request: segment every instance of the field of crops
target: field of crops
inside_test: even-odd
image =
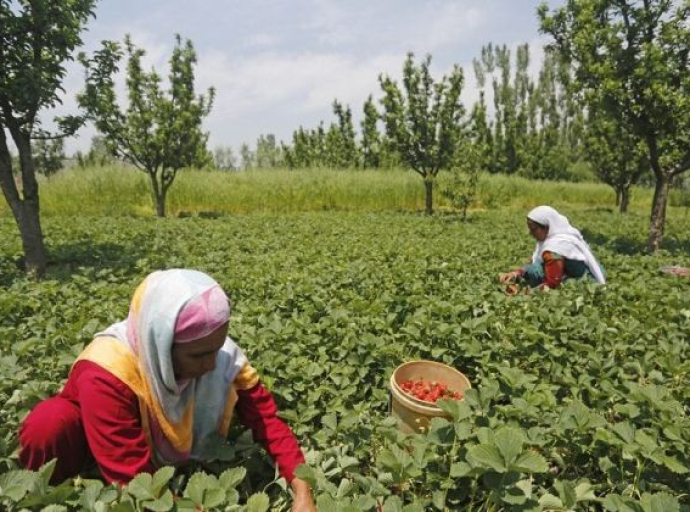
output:
[[[26,281],[14,263],[21,252],[13,220],[0,216],[0,508],[4,510],[137,510],[150,509],[289,510],[290,497],[265,456],[239,428],[230,443],[209,447],[218,460],[177,474],[162,469],[155,478],[139,477],[123,491],[107,487],[94,480],[80,479],[55,488],[45,485],[46,475],[16,472],[17,426],[36,401],[58,391],[74,358],[95,332],[126,315],[130,294],[147,272],[164,267],[192,267],[208,272],[223,285],[234,304],[230,332],[257,367],[305,449],[309,464],[300,474],[313,483],[320,511],[537,510],[690,511],[690,300],[690,280],[660,273],[661,265],[690,265],[690,221],[680,212],[668,221],[665,249],[657,257],[643,254],[648,215],[621,216],[603,210],[564,210],[581,229],[606,268],[610,283],[603,287],[575,281],[556,291],[508,298],[496,282],[497,274],[527,260],[533,247],[521,214],[506,212],[475,213],[467,224],[447,213],[429,218],[413,213],[329,213],[222,215],[217,218],[47,217],[44,224],[52,261],[45,282]],[[405,438],[387,416],[387,380],[398,363],[418,358],[442,361],[467,373],[474,386],[462,403],[446,403],[453,420],[434,420],[428,433]],[[185,498],[174,505],[165,483]]]

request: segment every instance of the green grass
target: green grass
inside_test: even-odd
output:
[[[424,188],[422,179],[415,172],[406,170],[368,171],[318,169],[293,171],[283,170],[258,170],[238,172],[181,171],[169,192],[166,208],[168,215],[176,216],[183,212],[193,213],[206,212],[235,213],[278,213],[316,211],[419,211],[424,209]],[[155,211],[149,178],[142,172],[130,168],[109,167],[67,170],[49,180],[42,178],[40,184],[42,213],[49,215],[153,215]],[[517,177],[488,175],[481,178],[475,210],[506,208],[524,210],[539,204],[551,204],[558,207],[571,205],[615,209],[613,190],[601,183],[538,182]],[[652,193],[651,189],[636,188],[632,196],[631,211],[649,212]],[[453,209],[440,192],[440,187],[448,178],[448,173],[441,173],[434,190],[434,207],[441,212]],[[0,214],[9,214],[9,209],[3,200],[0,204]],[[672,204],[678,204],[678,200],[672,195]]]

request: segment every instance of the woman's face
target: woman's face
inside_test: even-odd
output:
[[[539,242],[543,242],[547,238],[548,234],[548,227],[539,224],[529,219],[528,218],[527,223],[528,229],[532,237]]]
[[[227,335],[228,327],[227,322],[205,337],[190,342],[173,345],[172,354],[173,368],[176,379],[193,379],[198,378],[215,369],[217,355],[224,343]]]

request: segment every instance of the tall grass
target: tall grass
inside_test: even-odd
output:
[[[424,188],[422,180],[415,172],[403,170],[317,170],[259,170],[236,172],[198,171],[181,171],[170,190],[166,206],[168,215],[204,212],[232,213],[318,211],[328,210],[349,211],[419,211],[424,209]],[[132,168],[107,167],[68,170],[40,183],[42,213],[52,215],[151,215],[156,213],[149,178],[143,173]],[[613,190],[606,185],[595,183],[571,183],[531,181],[523,178],[497,175],[481,177],[475,208],[484,209],[504,208],[526,209],[537,204],[574,205],[615,209]],[[633,192],[631,210],[649,212],[652,190],[637,187]],[[437,210],[448,210],[452,208],[439,191],[448,178],[442,172],[434,189],[434,205]],[[0,202],[0,213],[8,214],[7,204]]]

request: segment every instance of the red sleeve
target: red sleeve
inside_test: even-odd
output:
[[[142,425],[137,397],[131,389],[114,376],[97,365],[86,361],[79,363],[82,368],[77,381],[79,400],[84,428],[88,444],[104,478],[109,483],[115,482],[122,484],[128,483],[133,477],[142,472],[154,473],[155,469]]]
[[[561,283],[565,277],[565,264],[564,259],[546,250],[542,255],[542,258],[544,263],[545,279],[544,284],[550,288],[557,288]]]
[[[280,419],[276,416],[277,408],[271,393],[259,383],[250,389],[246,390],[238,390],[238,401],[236,407],[239,419],[244,426],[252,430],[255,442],[261,443],[273,459],[278,467],[281,475],[290,483],[294,478],[294,470],[305,460],[296,438],[290,428]]]

